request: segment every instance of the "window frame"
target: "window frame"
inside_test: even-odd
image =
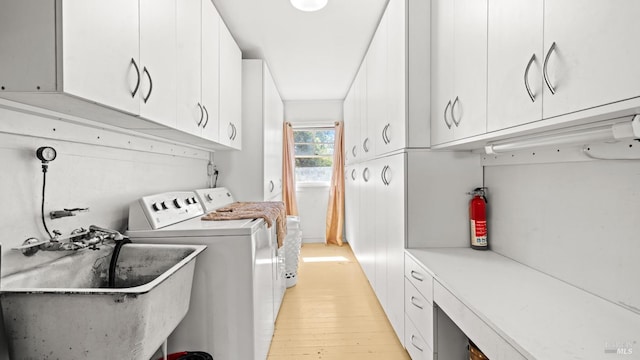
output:
[[[335,127],[330,126],[306,127],[302,126],[300,127],[294,127],[293,130],[294,134],[293,138],[294,144],[293,143],[294,151],[294,172],[298,169],[297,162],[297,158],[330,158],[331,162],[330,168],[333,170],[333,163],[335,151]],[[302,132],[304,131],[315,132],[328,131],[332,131],[334,135],[334,142],[295,142],[295,132]],[[332,149],[332,153],[329,155],[299,155],[295,154],[296,145],[319,145],[317,144],[326,145],[330,145]],[[329,185],[332,179],[324,180],[300,181],[296,175],[295,182],[297,187],[324,187]]]

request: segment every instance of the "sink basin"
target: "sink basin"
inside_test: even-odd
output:
[[[187,313],[189,303],[196,256],[207,247],[202,245],[126,244],[121,249],[117,263],[115,288],[107,288],[107,277],[112,247],[104,246],[98,251],[83,250],[41,266],[3,277],[0,296],[11,359],[114,359],[149,360]]]

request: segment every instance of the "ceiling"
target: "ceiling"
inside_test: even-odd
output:
[[[282,97],[285,101],[308,100],[340,100],[344,98],[360,64],[388,0],[330,0],[325,8],[316,12],[303,12],[293,8],[288,0],[212,0],[242,50],[243,58],[250,59],[260,58],[266,60]]]

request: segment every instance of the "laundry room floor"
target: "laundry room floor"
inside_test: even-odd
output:
[[[322,244],[303,244],[298,272],[298,281],[296,286],[287,289],[279,315],[275,325],[275,331],[269,354],[268,360],[319,359],[332,360],[377,359],[394,360],[410,359],[397,338],[361,268],[348,244],[341,247]]]

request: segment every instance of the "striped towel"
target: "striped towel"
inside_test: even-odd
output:
[[[226,220],[249,219],[260,218],[264,219],[269,229],[275,221],[277,235],[278,247],[281,247],[287,232],[286,225],[286,216],[284,202],[236,202],[227,206],[220,208],[213,212],[209,213],[201,218],[203,220],[211,220],[215,221]]]

